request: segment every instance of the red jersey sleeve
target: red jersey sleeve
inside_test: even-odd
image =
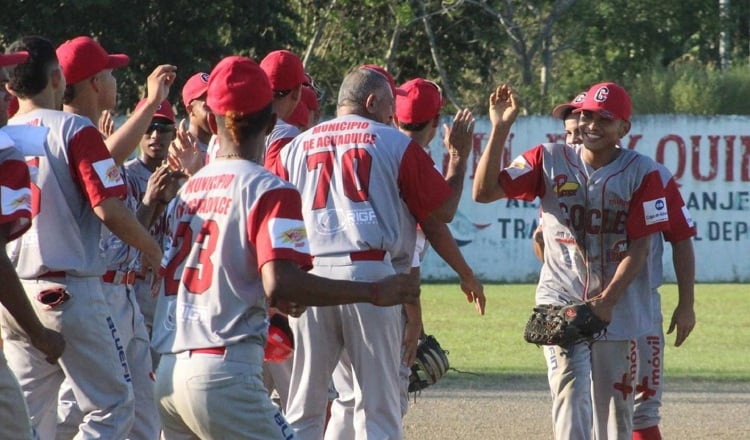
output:
[[[498,177],[498,181],[505,192],[507,198],[526,200],[531,201],[538,197],[544,196],[545,189],[543,167],[543,161],[544,147],[540,145],[525,152],[512,161],[510,165],[501,171]]]
[[[23,234],[31,225],[31,201],[30,178],[29,171],[26,163],[20,160],[9,159],[0,163],[0,224],[4,225],[9,225],[9,232],[8,241],[12,240]]]
[[[661,232],[669,228],[670,221],[669,210],[661,179],[659,175],[658,171],[654,170],[646,175],[638,188],[636,189],[630,202],[628,217],[626,223],[626,230],[629,237],[633,239],[640,238],[655,233]]]
[[[664,231],[664,236],[667,241],[676,242],[690,238],[697,235],[695,224],[691,217],[673,177],[667,183],[665,190],[668,212],[669,210],[669,230]]]
[[[120,170],[115,163],[106,147],[98,130],[92,126],[87,126],[78,131],[70,140],[68,146],[69,160],[72,174],[88,199],[92,207],[99,205],[103,200],[113,197],[124,199],[128,193],[121,175]]]
[[[309,270],[312,266],[312,260],[309,249],[309,245],[301,211],[301,198],[298,191],[292,188],[282,188],[268,191],[262,195],[248,215],[247,221],[248,241],[256,248],[258,269],[268,262],[274,260],[290,260],[295,262],[304,270]]]
[[[400,164],[398,179],[398,183],[401,194],[410,211],[417,221],[421,221],[428,217],[430,213],[444,203],[452,195],[452,190],[443,177],[437,170],[432,160],[419,145],[412,140],[407,147]]]
[[[278,139],[271,143],[266,151],[264,161],[264,167],[269,170],[273,172],[276,168],[279,161],[279,155],[284,146],[290,143],[294,138],[289,137]]]

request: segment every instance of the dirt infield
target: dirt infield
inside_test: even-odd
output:
[[[412,400],[405,421],[405,438],[409,440],[520,439],[524,440],[551,439],[550,399],[545,377],[479,376],[451,372],[441,382],[423,391],[416,401]],[[676,379],[669,382],[665,391],[661,428],[664,439],[750,439],[750,383],[693,381],[685,379]]]

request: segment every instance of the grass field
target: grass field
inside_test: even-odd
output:
[[[461,371],[475,374],[519,378],[546,375],[546,367],[539,348],[524,341],[522,336],[524,326],[534,303],[534,285],[486,285],[487,307],[485,316],[479,316],[455,284],[423,284],[421,294],[426,332],[437,337],[444,349],[450,352],[451,366]],[[679,348],[674,347],[674,335],[668,335],[665,353],[665,375],[674,379],[693,380],[750,381],[750,352],[747,348],[750,335],[750,292],[745,284],[697,284],[695,305],[697,325],[685,343]],[[661,289],[665,331],[677,300],[677,285],[666,285]]]

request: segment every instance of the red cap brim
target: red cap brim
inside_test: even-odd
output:
[[[564,119],[577,108],[570,104],[561,104],[555,107],[554,107],[551,114],[554,118],[562,120]]]
[[[108,57],[108,63],[105,68],[108,69],[114,69],[123,67],[128,64],[130,60],[128,56],[124,54],[109,54]]]
[[[20,64],[25,62],[29,56],[28,52],[24,51],[17,52],[6,54],[0,54],[0,67],[2,67]]]

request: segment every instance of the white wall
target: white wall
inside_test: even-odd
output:
[[[679,115],[633,117],[631,132],[623,139],[622,145],[647,155],[664,164],[675,176],[698,230],[694,243],[696,252],[696,279],[702,282],[750,282],[750,143],[750,117],[738,116],[702,117]],[[474,146],[457,215],[449,226],[474,272],[484,281],[536,282],[540,264],[532,254],[530,237],[537,224],[538,204],[503,200],[490,204],[477,204],[470,198],[475,166],[490,130],[489,119],[483,118],[476,123]],[[506,148],[506,161],[511,159],[537,144],[563,139],[562,123],[550,117],[521,117],[515,123]],[[425,279],[453,279],[456,275],[431,249],[423,261],[422,274]],[[445,156],[441,132],[431,144],[431,156],[440,167]],[[664,256],[666,281],[675,281],[671,262],[671,248],[667,245]]]

